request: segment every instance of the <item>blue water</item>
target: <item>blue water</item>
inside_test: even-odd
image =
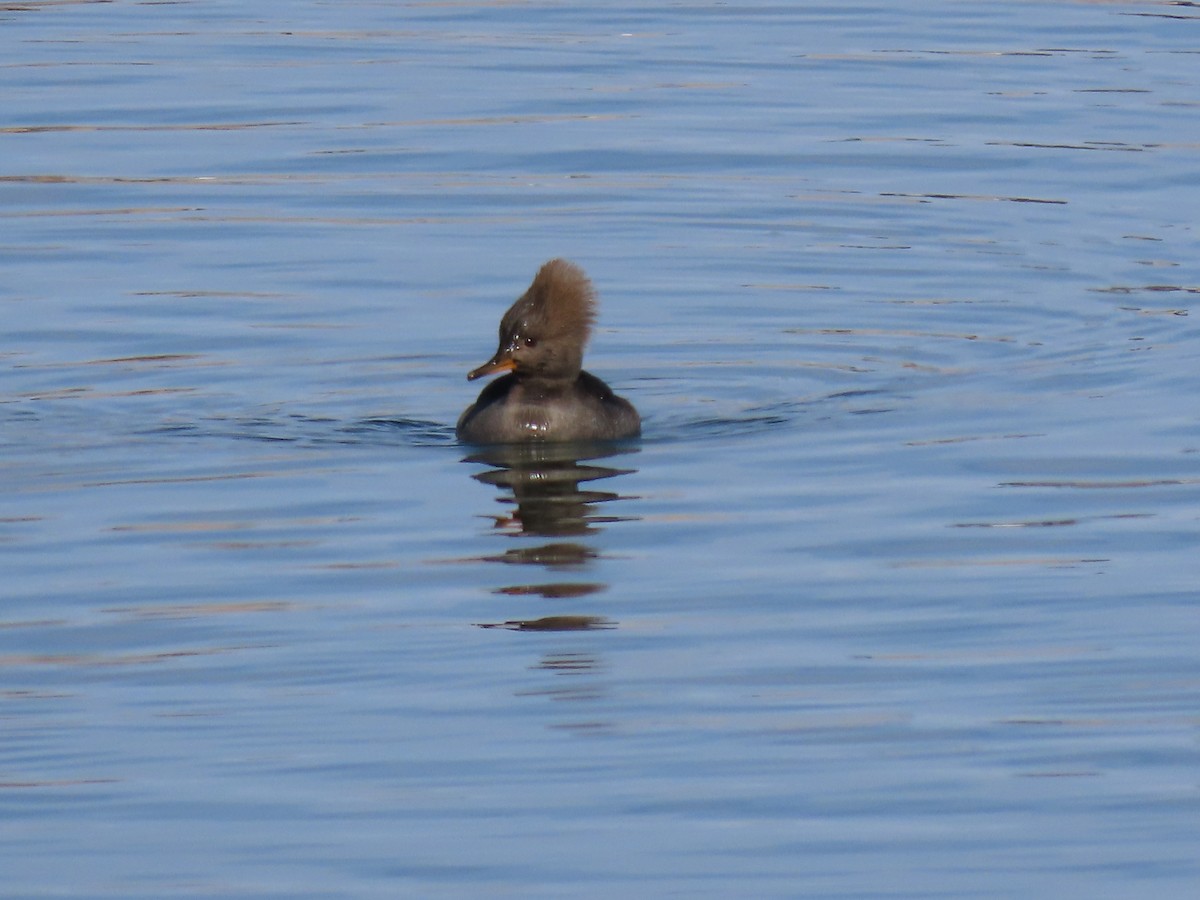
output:
[[[27,3],[0,9],[0,366],[0,867],[4,897],[1191,897],[1200,892],[1200,628],[1200,330],[1200,7],[1178,3],[997,2],[852,5],[453,3]],[[492,355],[499,316],[550,256],[573,258],[595,281],[603,303],[587,366],[640,408],[646,435],[634,446],[499,454],[456,445],[452,423],[478,391],[464,374]]]

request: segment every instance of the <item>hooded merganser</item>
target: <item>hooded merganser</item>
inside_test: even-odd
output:
[[[640,416],[629,402],[615,395],[604,382],[582,369],[583,350],[595,317],[595,291],[581,268],[561,258],[544,263],[527,291],[505,313],[499,327],[499,348],[491,360],[467,374],[468,380],[500,372],[510,373],[488,385],[458,419],[456,430],[459,440],[480,444],[544,441],[611,441],[640,435]]]

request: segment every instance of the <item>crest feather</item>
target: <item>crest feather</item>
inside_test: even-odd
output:
[[[578,334],[586,341],[596,317],[596,294],[591,282],[580,267],[564,259],[556,258],[545,263],[539,270],[526,294],[533,309],[550,330],[551,335],[570,333]]]

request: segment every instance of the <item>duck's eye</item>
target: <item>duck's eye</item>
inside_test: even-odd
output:
[[[530,336],[524,337],[524,343],[527,347],[532,348],[537,345],[537,338]]]

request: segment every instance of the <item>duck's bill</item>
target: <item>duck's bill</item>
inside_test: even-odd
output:
[[[472,381],[478,378],[499,373],[512,371],[515,367],[515,361],[510,357],[501,358],[496,357],[486,363],[468,373],[467,380]]]

